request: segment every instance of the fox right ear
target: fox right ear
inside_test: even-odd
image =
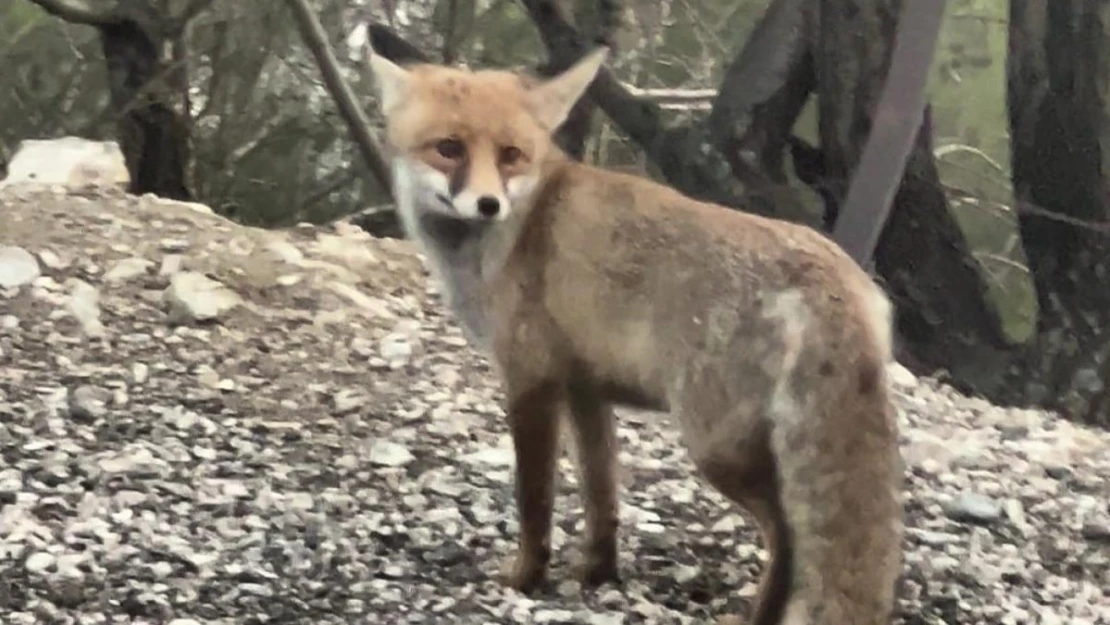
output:
[[[563,123],[573,107],[584,94],[592,82],[608,56],[610,49],[606,46],[601,46],[588,54],[567,70],[532,89],[530,93],[531,105],[538,119],[553,131]]]
[[[408,71],[375,51],[372,45],[368,45],[369,64],[373,75],[381,110],[385,113],[399,102],[408,86],[410,75]]]

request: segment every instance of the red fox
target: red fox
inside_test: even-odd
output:
[[[587,586],[618,579],[618,487],[614,405],[671,413],[702,477],[755,518],[770,556],[749,621],[758,625],[879,625],[890,621],[902,559],[902,467],[886,369],[891,357],[891,306],[885,294],[835,243],[811,228],[697,201],[654,181],[574,162],[555,146],[552,135],[587,89],[609,54],[601,47],[558,76],[544,80],[504,70],[473,70],[429,64],[398,65],[370,50],[371,66],[392,163],[396,204],[406,232],[420,245],[448,304],[474,345],[490,353],[502,380],[515,455],[515,494],[520,526],[517,552],[501,567],[504,584],[528,593],[545,580],[549,559],[560,420],[564,414],[576,441],[586,517],[581,578]],[[740,623],[737,615],[723,615],[717,623]]]

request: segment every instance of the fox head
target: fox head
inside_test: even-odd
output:
[[[609,53],[605,47],[593,51],[558,76],[541,81],[503,70],[471,70],[424,63],[404,68],[371,50],[369,62],[376,86],[380,108],[386,120],[386,138],[393,151],[394,186],[400,202],[409,202],[420,209],[468,220],[492,221],[505,219],[529,197],[539,181],[544,160],[555,150],[552,135],[587,89]]]

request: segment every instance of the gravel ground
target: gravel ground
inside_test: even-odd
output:
[[[551,583],[530,599],[505,589],[491,578],[517,535],[511,485],[512,458],[495,379],[443,311],[416,257],[405,242],[373,239],[344,225],[268,232],[235,226],[194,206],[123,196],[85,197],[10,189],[0,201],[0,623],[27,623],[317,623],[703,623],[725,611],[746,612],[764,558],[752,524],[696,476],[665,416],[620,412],[623,482],[622,584],[583,592],[568,571],[583,516],[571,462],[564,456]],[[1003,410],[901,370],[896,380],[908,477],[906,563],[896,623],[1110,624],[1110,433],[1074,426],[1033,410]]]

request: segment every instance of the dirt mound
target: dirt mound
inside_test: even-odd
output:
[[[491,577],[516,540],[511,450],[488,361],[470,349],[444,310],[409,242],[372,238],[349,224],[270,231],[235,226],[200,206],[103,192],[85,196],[13,186],[0,193],[0,608],[10,623],[117,623],[131,619],[187,625],[194,623],[699,623],[728,610],[745,613],[764,558],[751,523],[697,477],[666,417],[621,411],[623,584],[582,592],[568,570],[583,517],[572,463],[564,456],[550,585],[529,600],[498,585]],[[906,572],[896,623],[1110,623],[1110,436],[1030,411],[1003,410],[901,372],[897,384],[907,470]]]

